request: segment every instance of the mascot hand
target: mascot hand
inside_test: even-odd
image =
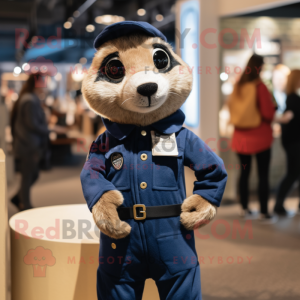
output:
[[[188,230],[193,230],[205,226],[211,220],[215,217],[216,213],[216,207],[202,197],[198,195],[194,194],[186,199],[185,200],[182,205],[182,212],[180,216],[182,225]]]
[[[113,190],[107,192],[103,194],[99,201],[95,204],[92,210],[94,220],[96,224],[100,230],[102,232],[108,236],[115,239],[120,239],[125,237],[130,234],[131,230],[131,226],[125,222],[121,221],[118,215],[117,208],[119,206],[123,203],[123,196],[119,191]]]

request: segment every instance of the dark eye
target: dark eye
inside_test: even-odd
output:
[[[106,64],[105,69],[105,73],[107,77],[113,80],[118,80],[122,79],[125,75],[125,70],[124,66],[121,61],[117,58],[113,58]]]
[[[169,66],[170,62],[169,56],[168,55],[164,50],[160,49],[154,49],[153,58],[154,64],[155,66],[158,70],[165,69]]]

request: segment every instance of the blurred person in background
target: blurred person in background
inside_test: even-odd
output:
[[[273,94],[276,101],[278,107],[276,112],[278,116],[279,115],[283,114],[285,110],[286,106],[286,88],[288,75],[290,74],[290,69],[286,66],[282,64],[279,64],[274,68],[272,78]]]
[[[238,187],[239,196],[242,207],[242,216],[248,218],[253,216],[253,212],[248,208],[249,192],[249,177],[251,169],[252,155],[256,155],[259,182],[258,185],[258,195],[260,204],[261,220],[271,224],[274,220],[268,212],[269,186],[269,171],[271,156],[271,147],[273,139],[271,125],[275,112],[275,108],[271,95],[266,86],[261,80],[260,75],[264,62],[263,57],[255,54],[250,59],[245,70],[236,84],[233,92],[228,101],[232,124],[235,126],[232,142],[232,148],[237,154],[239,158],[241,172]]]
[[[36,80],[39,75],[30,75],[22,88],[18,99],[14,105],[11,116],[11,126],[13,138],[13,144],[14,156],[18,164],[22,179],[20,188],[18,192],[10,201],[20,210],[24,210],[32,208],[30,197],[30,191],[31,187],[38,178],[39,174],[39,165],[45,151],[47,151],[48,143],[48,138],[49,132],[45,115],[42,106],[41,99],[45,98],[47,92],[46,88],[36,86]]]
[[[276,203],[274,210],[275,213],[286,216],[288,213],[283,205],[284,201],[292,187],[295,182],[300,179],[300,108],[300,98],[298,94],[297,95],[297,90],[300,89],[300,70],[292,70],[288,78],[287,86],[286,91],[287,96],[286,103],[286,113],[292,112],[291,121],[287,122],[282,122],[282,144],[286,153],[287,161],[287,172],[280,184],[277,192]],[[300,186],[299,188],[299,194],[300,192]],[[300,203],[299,206],[300,209]]]

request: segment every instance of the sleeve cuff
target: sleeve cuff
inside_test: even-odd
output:
[[[203,191],[195,191],[192,193],[200,196],[212,204],[218,207],[220,207],[220,205],[221,201],[217,200],[208,194]]]
[[[105,193],[112,190],[117,190],[112,188],[108,188],[106,189],[105,189],[98,193],[95,197],[92,202],[88,204],[88,207],[91,212],[92,212],[92,210],[95,204],[97,203],[104,193]]]

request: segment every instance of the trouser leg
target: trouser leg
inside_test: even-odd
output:
[[[119,279],[109,275],[103,271],[98,268],[97,277],[97,290],[98,300],[141,300],[142,298],[145,282],[145,280],[137,281],[126,281],[123,279]]]
[[[239,181],[238,190],[241,204],[244,210],[248,208],[249,192],[249,186],[248,188],[249,182],[249,177],[251,169],[251,156],[249,155],[238,154],[238,156],[240,160],[241,167],[241,171]]]
[[[18,194],[20,200],[20,204],[24,209],[28,209],[32,207],[30,199],[30,190],[33,183],[37,180],[39,172],[39,165],[40,157],[38,153],[33,152],[33,153],[27,156],[20,159],[21,185]]]
[[[156,282],[161,300],[202,300],[201,294],[200,271],[199,263],[198,266],[191,269],[180,272],[167,279],[161,280],[157,280]]]
[[[300,179],[300,158],[299,154],[300,152],[300,144],[291,144],[293,145],[288,145],[284,146],[285,152],[286,150],[287,164],[287,172],[286,174],[279,185],[276,198],[276,202],[275,209],[279,209],[283,207],[283,203],[289,192],[295,182],[295,181]],[[300,195],[300,189],[299,191],[299,197]],[[300,188],[300,183],[299,185],[299,190]]]
[[[267,214],[268,212],[269,189],[269,171],[271,156],[271,150],[269,149],[267,150],[256,154],[257,162],[258,175],[259,179],[258,188],[258,193],[261,210],[262,215],[263,214]]]
[[[300,177],[299,175],[298,182],[298,193],[299,201],[298,208],[300,211]]]

